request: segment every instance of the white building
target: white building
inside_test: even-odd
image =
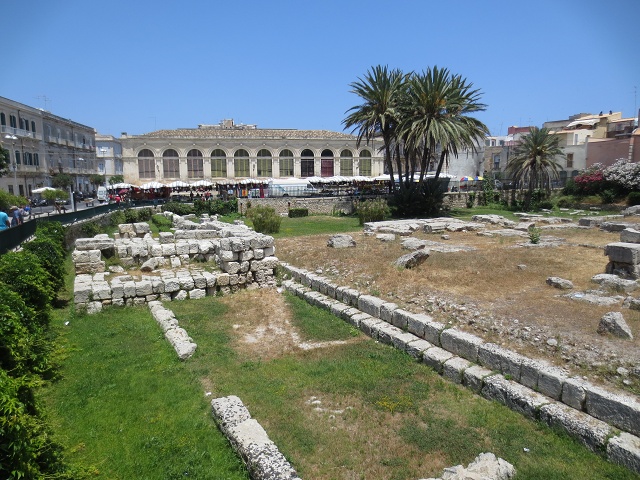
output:
[[[224,120],[217,125],[202,125],[190,129],[162,130],[141,135],[128,135],[124,132],[120,139],[123,150],[123,168],[125,182],[136,184],[155,181],[167,184],[178,180],[190,182],[202,179],[212,181],[297,177],[299,178],[361,175],[366,176],[376,176],[384,173],[383,158],[380,150],[381,142],[357,145],[357,138],[351,134],[322,130],[263,129],[253,125],[237,125],[231,120]]]
[[[0,145],[10,152],[10,174],[0,178],[0,188],[12,194],[29,197],[34,188],[51,185],[51,177],[58,173],[70,174],[74,181],[73,190],[89,191],[89,175],[96,172],[95,159],[95,130],[91,127],[55,115],[50,112],[25,105],[0,96]]]

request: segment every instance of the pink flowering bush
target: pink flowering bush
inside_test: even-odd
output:
[[[604,166],[600,162],[590,167],[574,178],[577,189],[580,194],[587,195],[592,195],[601,192],[605,187]]]

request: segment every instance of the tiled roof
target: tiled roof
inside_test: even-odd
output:
[[[306,130],[284,129],[250,129],[232,128],[228,129],[218,128],[195,128],[191,129],[185,128],[184,129],[166,130],[160,130],[137,136],[137,137],[154,138],[173,138],[196,139],[273,139],[281,140],[283,139],[294,140],[330,139],[337,140],[356,140],[355,136],[344,133],[325,130]]]

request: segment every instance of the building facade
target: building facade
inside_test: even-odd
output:
[[[0,96],[0,140],[2,147],[10,152],[10,174],[0,178],[0,188],[12,194],[30,197],[34,188],[51,185],[51,178],[58,173],[68,173],[73,179],[73,190],[90,191],[89,176],[96,172],[95,157],[95,130],[91,127],[55,115],[50,112],[25,105]]]
[[[217,125],[200,125],[196,128],[157,131],[141,135],[121,134],[123,169],[125,182],[137,184],[155,181],[166,184],[176,181],[192,182],[202,180],[214,182],[293,177],[299,178],[343,176],[376,176],[384,173],[383,158],[380,152],[381,142],[376,141],[358,146],[356,136],[325,130],[261,129],[254,125],[235,124],[232,120],[224,120]]]
[[[96,153],[97,173],[105,176],[105,183],[108,185],[111,178],[116,175],[123,176],[124,174],[122,146],[119,140],[110,135],[102,135],[98,134],[96,137]]]

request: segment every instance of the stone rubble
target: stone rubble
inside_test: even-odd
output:
[[[609,333],[620,338],[632,340],[633,336],[631,331],[624,318],[621,312],[608,312],[600,320],[597,331],[600,334],[604,334]]]
[[[430,478],[424,480],[510,480],[515,478],[516,471],[513,465],[501,458],[496,457],[494,453],[481,453],[466,468],[461,465],[446,468],[441,478]]]

